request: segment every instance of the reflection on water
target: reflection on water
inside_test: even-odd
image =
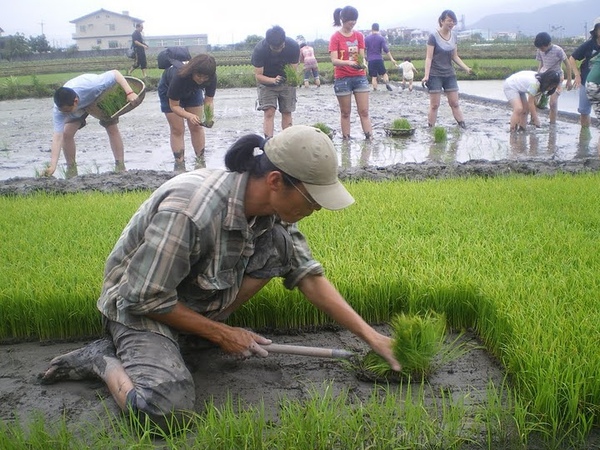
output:
[[[480,129],[461,130],[457,127],[447,127],[448,137],[446,142],[434,143],[433,130],[426,128],[417,129],[413,136],[405,137],[393,137],[376,135],[372,141],[353,139],[346,141],[335,139],[334,143],[339,153],[341,168],[372,166],[384,166],[399,163],[437,162],[441,163],[464,162],[472,160],[536,159],[570,160],[576,158],[594,157],[598,155],[593,137],[596,131],[588,128],[581,130],[579,124],[563,123],[550,125],[546,124],[539,128],[530,127],[524,132],[517,133],[508,131],[508,126],[493,123]]]
[[[600,156],[600,139],[597,145],[592,143],[592,133],[589,127],[581,128],[578,139],[577,144],[577,152],[576,157],[581,158],[589,157],[594,156]]]

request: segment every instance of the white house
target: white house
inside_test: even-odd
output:
[[[112,12],[104,9],[101,9],[71,21],[76,27],[76,31],[72,36],[79,50],[115,49],[120,48],[127,48],[131,46],[131,35],[135,29],[135,24],[145,22],[141,19],[129,15],[128,10],[121,13]]]
[[[72,36],[76,43],[78,50],[97,50],[127,48],[131,47],[131,36],[137,23],[144,23],[144,20],[130,16],[128,11],[117,13],[102,9],[70,21],[76,26],[76,31]],[[197,34],[193,35],[180,35],[150,36],[144,35],[144,39],[149,48],[148,54],[157,54],[163,47],[174,46],[186,46],[193,55],[207,50],[208,38],[206,34]]]

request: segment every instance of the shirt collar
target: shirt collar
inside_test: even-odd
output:
[[[227,205],[227,209],[223,225],[224,228],[230,230],[238,230],[242,232],[245,238],[249,238],[253,235],[269,228],[274,224],[275,216],[263,216],[255,218],[251,227],[245,213],[245,195],[250,173],[240,173],[234,173],[230,174],[234,177]]]

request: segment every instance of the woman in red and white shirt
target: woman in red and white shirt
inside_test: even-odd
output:
[[[334,26],[340,26],[339,30],[334,33],[330,39],[329,47],[330,57],[334,67],[334,90],[339,102],[341,117],[341,126],[343,139],[350,139],[350,133],[351,94],[354,94],[357,109],[364,134],[366,139],[370,139],[372,135],[372,128],[369,113],[369,96],[370,88],[365,69],[364,60],[365,46],[363,33],[354,30],[358,15],[358,10],[350,5],[343,8],[339,8],[334,11]]]

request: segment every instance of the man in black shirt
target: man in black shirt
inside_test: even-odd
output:
[[[293,39],[285,36],[285,31],[279,26],[274,26],[266,32],[266,37],[257,44],[253,52],[251,62],[253,66],[258,87],[258,104],[257,109],[264,111],[263,128],[265,137],[272,137],[274,133],[274,120],[275,112],[278,106],[282,117],[281,127],[284,129],[292,125],[292,114],[296,106],[296,83],[286,83],[285,66],[289,64],[296,71],[300,53],[299,44]]]
[[[132,48],[134,49],[136,57],[131,68],[129,69],[128,74],[129,76],[138,66],[142,71],[143,77],[146,78],[147,74],[146,72],[147,68],[147,60],[145,51],[148,47],[145,43],[142,35],[143,25],[142,23],[136,23],[135,30],[132,34]]]

